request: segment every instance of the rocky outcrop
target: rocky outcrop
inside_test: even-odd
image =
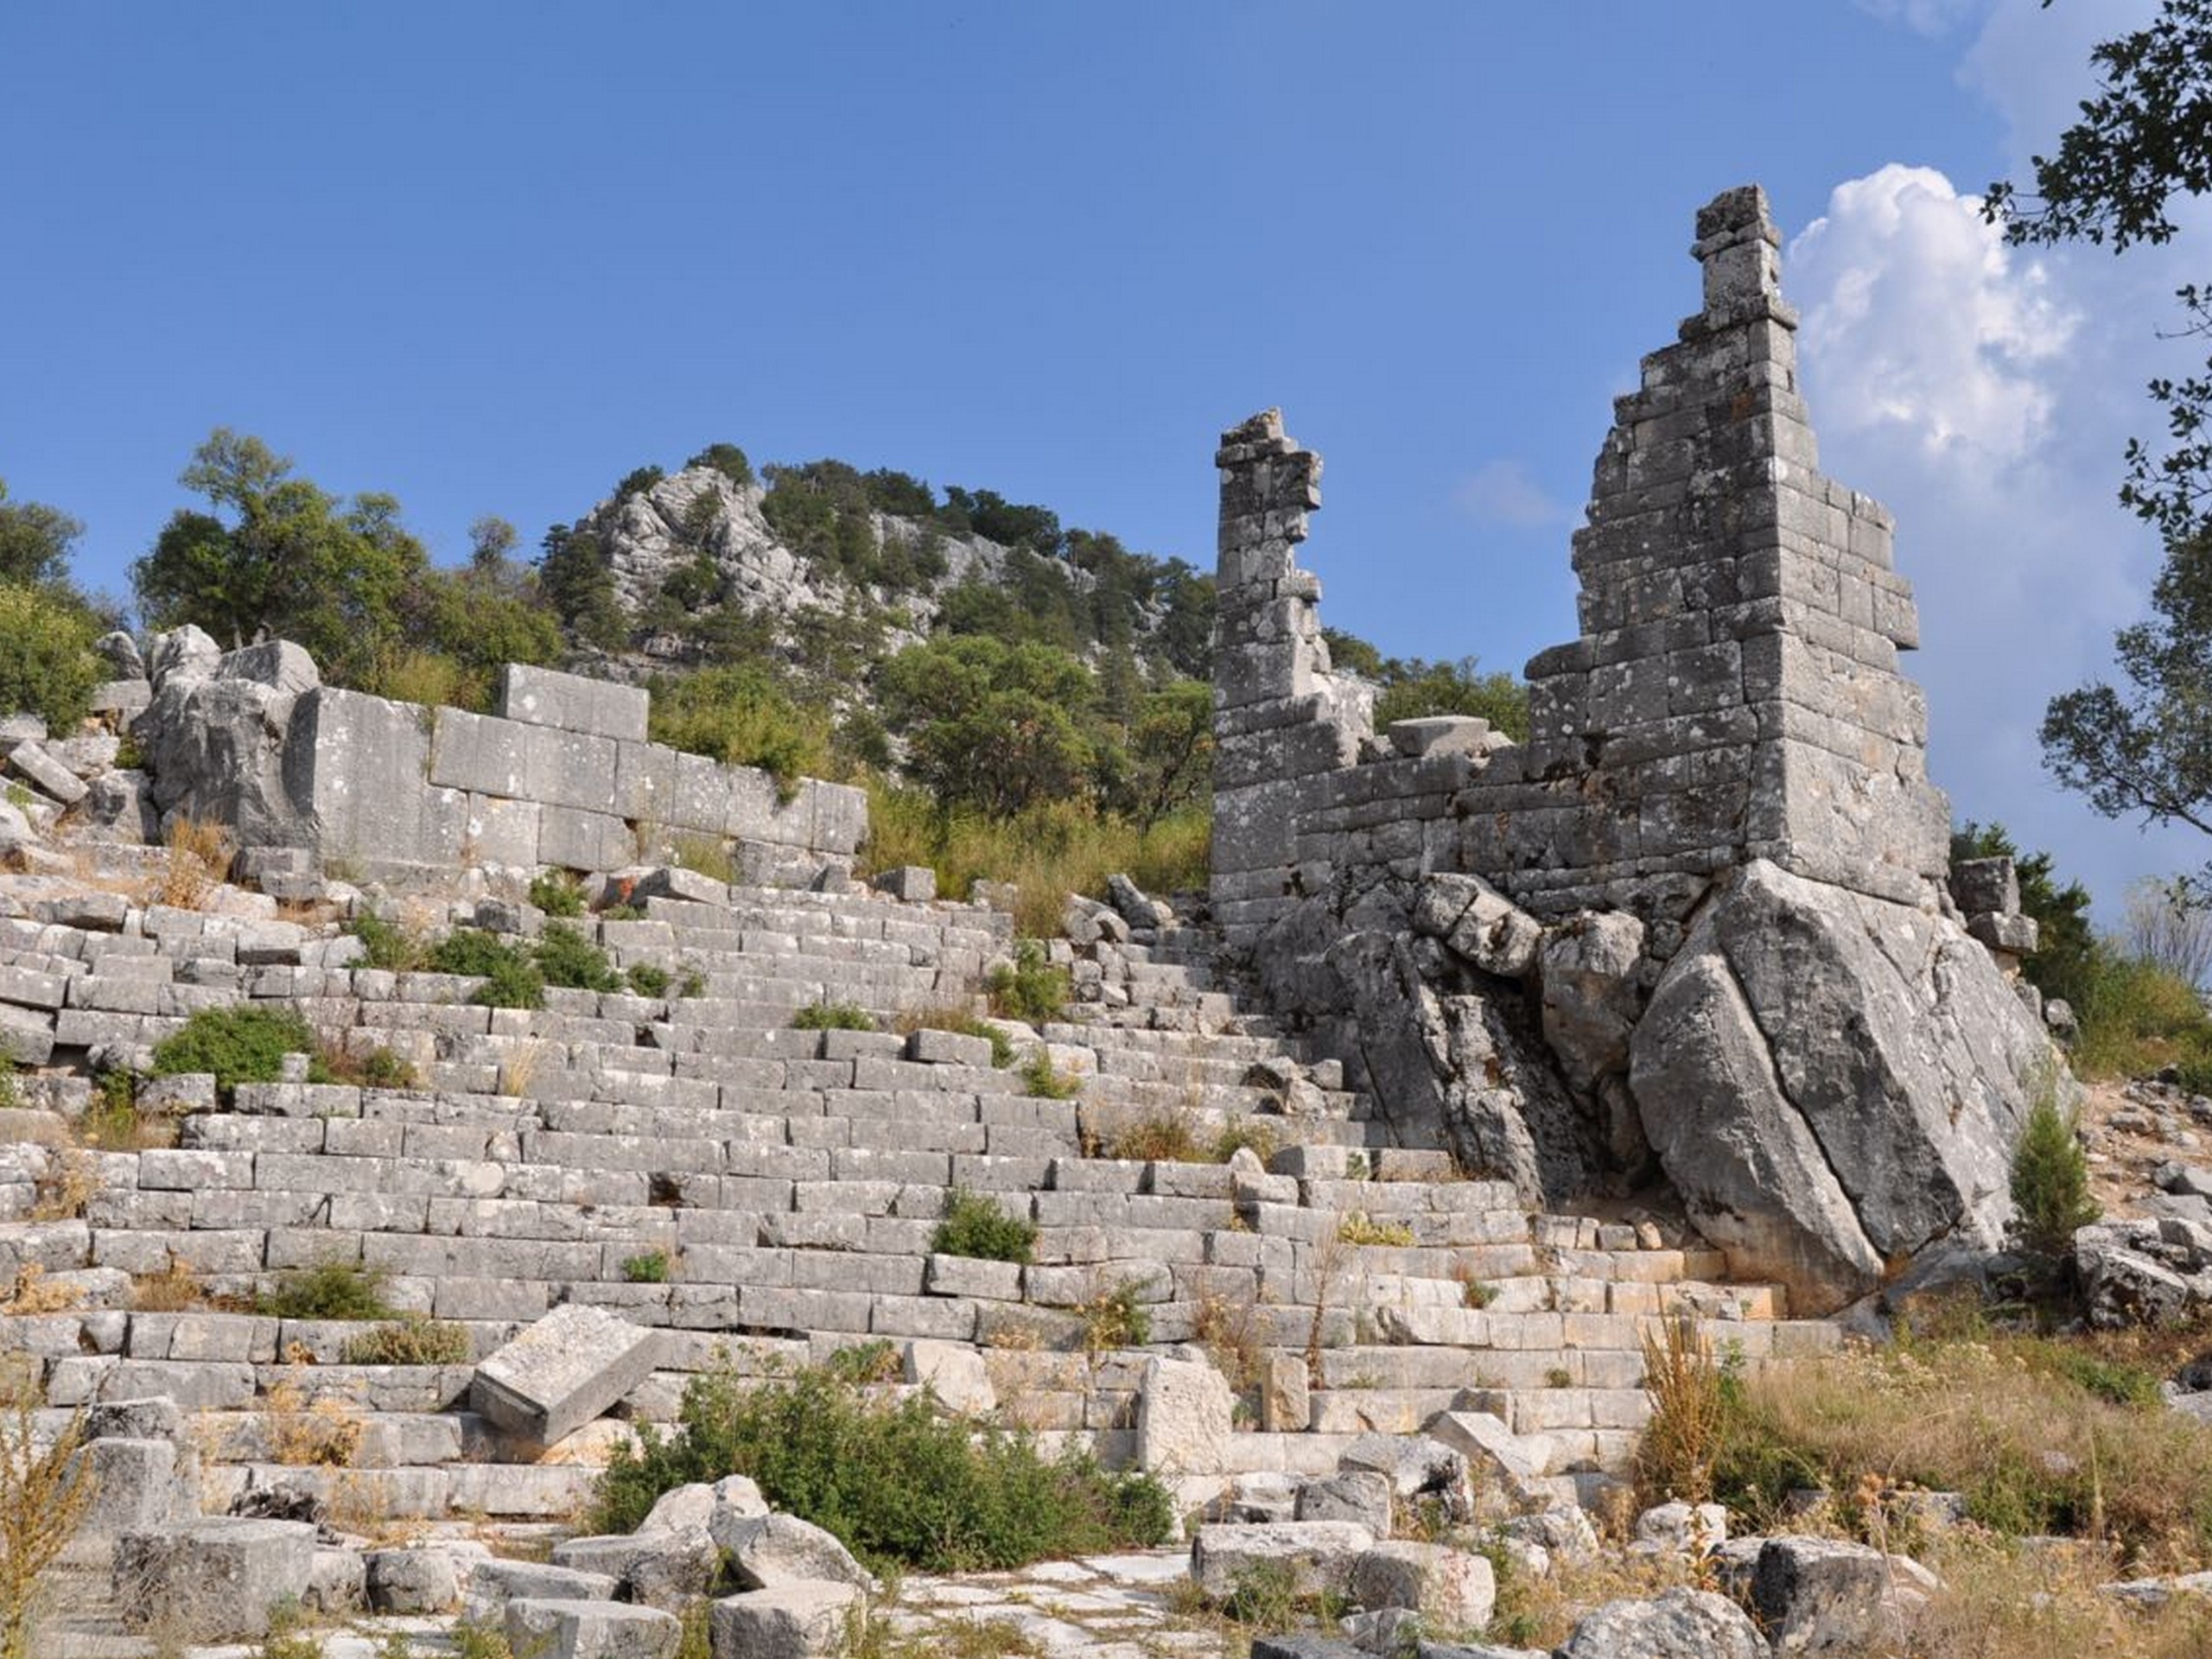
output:
[[[1885,1266],[1946,1239],[1995,1246],[2009,1214],[2009,1155],[2037,1090],[2059,1086],[2049,1043],[1985,950],[1948,918],[1802,879],[1757,860],[1725,881],[1663,974],[1631,1041],[1631,1085],[1650,1144],[1703,1231],[1729,1251],[1733,1267],[1787,1282],[1800,1311],[1827,1311],[1874,1287]]]
[[[165,822],[180,817],[221,824],[232,830],[240,849],[311,845],[311,832],[284,782],[284,750],[292,714],[300,697],[320,686],[320,676],[305,651],[287,642],[273,641],[225,654],[198,628],[188,626],[156,638],[152,656],[154,698],[132,726],[151,774],[154,804]]]

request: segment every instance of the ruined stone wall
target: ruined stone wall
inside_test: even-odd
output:
[[[1795,374],[1795,315],[1779,296],[1776,229],[1755,187],[1719,196],[1697,222],[1706,302],[1673,345],[1644,359],[1641,390],[1622,399],[1598,463],[1587,524],[1573,537],[1581,635],[1528,664],[1533,731],[1526,746],[1500,751],[1486,731],[1433,721],[1376,742],[1359,690],[1330,676],[1317,613],[1319,582],[1290,562],[1318,496],[1319,457],[1295,447],[1272,410],[1224,435],[1215,906],[1231,941],[1250,945],[1306,897],[1452,870],[1483,875],[1540,917],[1625,907],[1653,925],[1649,948],[1663,959],[1691,906],[1717,873],[1762,857],[1806,877],[1905,904],[1932,904],[1948,858],[1948,804],[1925,778],[1925,700],[1897,664],[1918,636],[1910,585],[1891,569],[1890,518],[1877,503],[1823,477]]]
[[[606,871],[667,855],[675,842],[693,838],[724,845],[746,883],[803,886],[850,861],[868,832],[865,795],[851,787],[801,779],[786,796],[772,776],[649,741],[647,691],[521,664],[505,668],[495,715],[400,702],[321,684],[314,664],[298,647],[276,642],[223,655],[194,629],[161,639],[150,654],[156,689],[134,728],[148,754],[161,810],[225,824],[245,850],[294,849],[380,880],[435,879],[467,866]]]

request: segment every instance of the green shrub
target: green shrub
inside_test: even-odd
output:
[[[791,1022],[792,1028],[806,1030],[840,1030],[874,1031],[878,1028],[874,1016],[855,1003],[823,1001],[802,1007],[793,1014]]]
[[[294,1053],[315,1054],[317,1039],[301,1015],[289,1008],[242,1004],[232,1007],[200,1009],[190,1015],[183,1027],[156,1045],[152,1052],[152,1076],[213,1073],[219,1098],[227,1103],[239,1083],[271,1083],[280,1080],[284,1056]],[[327,1080],[318,1061],[311,1069],[309,1076]]]
[[[365,946],[366,964],[372,969],[398,972],[419,970],[427,964],[430,953],[422,939],[412,931],[373,912],[364,911],[347,924],[347,931]]]
[[[673,838],[669,846],[669,855],[674,865],[727,885],[735,885],[739,876],[738,868],[729,843],[719,836],[702,835],[681,835]]]
[[[652,998],[663,998],[668,994],[672,977],[667,970],[650,963],[634,963],[628,969],[626,977],[629,988],[638,995]]]
[[[408,1313],[391,1322],[349,1336],[341,1349],[344,1363],[363,1365],[454,1365],[468,1363],[474,1356],[467,1328],[454,1322],[433,1319],[420,1314]]]
[[[653,740],[689,753],[708,755],[728,765],[753,767],[771,773],[784,800],[793,798],[799,779],[827,771],[829,721],[819,710],[802,706],[766,668],[750,662],[705,670],[671,682],[655,682],[652,687],[651,733]]]
[[[543,1007],[545,986],[543,977],[533,964],[518,960],[497,963],[471,1000],[474,1004],[486,1007],[533,1010]]]
[[[1008,1214],[996,1201],[962,1188],[955,1188],[930,1244],[932,1253],[1027,1264],[1032,1260],[1039,1230],[1034,1222]]]
[[[1025,1091],[1030,1096],[1050,1099],[1073,1099],[1080,1094],[1080,1080],[1072,1075],[1062,1073],[1052,1063],[1048,1054],[1041,1048],[1032,1053],[1020,1070]]]
[[[378,1089],[403,1090],[413,1088],[418,1080],[414,1064],[386,1046],[378,1046],[350,1061],[355,1079],[360,1086]]]
[[[774,1507],[829,1529],[865,1561],[938,1573],[1013,1568],[1038,1560],[1160,1543],[1173,1521],[1166,1492],[1148,1476],[1106,1471],[1084,1450],[1047,1459],[1028,1434],[977,1427],[948,1414],[926,1394],[886,1401],[820,1367],[754,1383],[725,1365],[696,1376],[685,1389],[677,1431],[664,1435],[645,1428],[638,1451],[620,1447],[599,1482],[590,1524],[595,1532],[631,1531],[659,1495],[678,1484],[746,1473]]]
[[[2073,1231],[2096,1220],[2101,1211],[2089,1192],[2087,1159],[2076,1138],[2072,1114],[2062,1111],[2056,1103],[2055,1084],[2048,1078],[2038,1090],[2011,1166],[2011,1192],[2015,1205],[2014,1237],[2023,1249],[2051,1259],[2070,1257]]]
[[[626,983],[598,946],[571,925],[562,922],[549,922],[533,952],[533,963],[546,985],[607,994],[624,990]]]
[[[532,879],[527,894],[529,902],[550,917],[559,918],[579,918],[586,912],[582,886],[569,871],[547,870]]]
[[[65,589],[0,581],[0,710],[39,714],[56,735],[67,735],[89,710],[92,691],[105,676],[92,647],[100,628],[85,605]]]
[[[384,1270],[334,1261],[279,1274],[276,1287],[257,1298],[256,1312],[263,1315],[287,1319],[340,1320],[391,1320],[394,1313],[384,1296],[387,1275]]]
[[[1014,963],[997,965],[988,978],[988,988],[994,1011],[1001,1016],[1036,1024],[1057,1019],[1064,1010],[1071,994],[1070,976],[1066,968],[1050,963],[1043,941],[1025,938],[1018,943]]]
[[[425,964],[430,971],[470,977],[487,977],[504,965],[527,962],[523,948],[486,931],[459,928],[442,939],[426,955]]]
[[[671,1262],[664,1250],[653,1249],[626,1259],[620,1266],[626,1282],[658,1284],[668,1282],[671,1274]]]

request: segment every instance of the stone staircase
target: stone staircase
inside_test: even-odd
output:
[[[20,1293],[0,1344],[39,1363],[53,1407],[163,1393],[200,1412],[207,1502],[220,1509],[248,1491],[310,1491],[334,1514],[549,1519],[574,1512],[607,1440],[602,1424],[549,1453],[507,1443],[464,1408],[470,1367],[348,1363],[349,1326],[232,1313],[276,1274],[336,1262],[379,1271],[393,1306],[459,1323],[480,1356],[560,1301],[597,1302],[670,1331],[664,1370],[630,1398],[632,1416],[671,1418],[684,1376],[728,1348],[742,1368],[791,1363],[859,1341],[950,1343],[979,1350],[1004,1415],[1048,1434],[1088,1433],[1110,1459],[1130,1454],[1142,1355],[1117,1351],[1099,1311],[1117,1300],[1142,1308],[1151,1347],[1195,1342],[1240,1358],[1252,1418],[1233,1455],[1248,1471],[1326,1473],[1351,1435],[1415,1430],[1440,1409],[1493,1411],[1563,1480],[1622,1466],[1645,1414],[1641,1343],[1654,1315],[1683,1308],[1751,1359],[1833,1344],[1833,1326],[1788,1321],[1773,1291],[1723,1283],[1717,1254],[1671,1246],[1652,1228],[1526,1212],[1505,1183],[1461,1179],[1443,1153],[1391,1147],[1365,1102],[1236,1005],[1178,929],[1094,950],[1066,1019],[1016,1036],[1081,1081],[1077,1098],[1038,1097],[976,1038],[939,1029],[798,1030],[792,1014],[820,1001],[859,1003],[888,1027],[936,1010],[980,1011],[982,976],[1010,947],[1007,918],[969,906],[900,903],[882,895],[738,889],[702,899],[648,898],[638,918],[584,924],[619,967],[648,963],[699,993],[664,998],[552,990],[539,1011],[476,1007],[471,979],[362,967],[358,943],[323,925],[68,899],[0,925],[0,988],[15,1029],[48,1037],[0,1159],[0,1273]],[[137,1055],[200,1006],[281,1001],[355,1055],[385,1047],[416,1067],[416,1088],[247,1084],[219,1104],[205,1080],[168,1080],[141,1101],[179,1115],[175,1147],[74,1151],[71,1127],[92,1105],[89,1058]],[[931,1254],[936,1222],[954,1188],[987,1194],[1039,1229],[1031,1266]],[[1233,1125],[1269,1153],[1230,1164],[1103,1157],[1131,1124],[1178,1124],[1202,1147]],[[213,1303],[177,1313],[132,1310],[144,1281],[185,1273]]]

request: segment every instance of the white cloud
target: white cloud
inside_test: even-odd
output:
[[[1478,523],[1523,527],[1534,527],[1562,523],[1569,517],[1567,510],[1542,488],[1526,461],[1517,459],[1498,459],[1485,462],[1461,483],[1453,494],[1459,507]]]
[[[1859,9],[1886,22],[1900,23],[1918,34],[1932,37],[1945,35],[1962,22],[1983,11],[1990,0],[1856,0]]]
[[[2046,702],[2056,692],[2110,672],[2113,630],[2140,615],[2158,553],[2153,537],[2114,502],[2125,436],[2152,424],[2141,390],[2161,350],[2145,319],[2147,270],[2097,251],[2062,250],[2035,258],[2006,248],[1980,219],[1977,202],[1935,170],[1894,164],[1836,187],[1824,214],[1791,243],[1784,289],[1800,309],[1802,377],[1828,474],[1887,504],[1897,518],[1897,564],[1918,593],[1924,648],[1904,666],[1929,692],[1931,776],[1950,792],[1958,816],[2004,821],[2024,846],[2049,849],[2115,911],[2128,880],[2200,863],[2212,847],[2188,835],[2140,835],[2099,818],[2044,774],[2037,733]]]
[[[1822,365],[1824,420],[1833,430],[1891,425],[1911,434],[1932,454],[2004,464],[2024,458],[2045,435],[2054,405],[2047,373],[2075,331],[2079,317],[2053,297],[2042,264],[2018,256],[1980,216],[1979,198],[1961,195],[1940,171],[1894,163],[1834,188],[1827,213],[1795,239],[1789,257],[1802,310],[1802,349]]]

